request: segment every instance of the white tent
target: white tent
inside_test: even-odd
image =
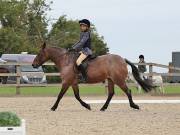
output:
[[[5,63],[3,62],[7,62],[6,61],[0,58],[0,62]]]

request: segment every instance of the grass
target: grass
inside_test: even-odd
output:
[[[21,94],[24,95],[30,96],[31,95],[57,95],[59,93],[60,89],[60,87],[22,87],[21,90]],[[93,85],[91,86],[80,86],[80,94],[83,95],[104,95],[106,94],[105,89],[105,87],[101,85]],[[0,95],[15,95],[16,91],[16,88],[14,87],[0,87]],[[165,88],[165,93],[168,94],[179,94],[180,92],[180,86],[168,86],[166,87]],[[121,90],[117,87],[115,87],[115,92],[118,96],[119,95],[123,94],[122,90]],[[132,87],[131,89],[133,94],[137,94],[138,92],[135,87]],[[73,95],[73,91],[70,87],[66,95]]]

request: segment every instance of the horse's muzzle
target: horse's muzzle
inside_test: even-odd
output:
[[[36,64],[32,64],[33,69],[34,68],[38,68],[39,66]]]

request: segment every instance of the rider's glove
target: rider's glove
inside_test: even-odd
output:
[[[68,48],[68,52],[72,52],[76,50],[72,48]]]

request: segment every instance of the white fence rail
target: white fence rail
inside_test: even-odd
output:
[[[21,85],[20,80],[23,75],[33,76],[36,75],[36,76],[40,75],[53,76],[60,76],[60,73],[43,73],[45,74],[39,73],[22,73],[20,67],[23,66],[27,65],[31,65],[31,63],[22,63],[10,62],[6,62],[4,63],[0,63],[0,66],[15,66],[16,68],[16,73],[0,73],[1,78],[2,77],[7,76],[12,76],[17,77],[16,84],[1,84],[0,87],[12,87],[12,86],[16,87],[16,94],[20,94],[20,87],[29,87],[46,86],[58,86],[61,84],[22,84]],[[149,66],[149,73],[146,73],[143,75],[148,76],[158,75],[165,76],[170,76],[168,77],[176,76],[180,76],[180,73],[153,73],[153,67],[157,67],[169,69],[173,70],[180,71],[180,68],[171,66],[161,65],[163,64],[151,63],[140,64],[138,63],[133,63],[136,65],[144,65]],[[54,64],[52,63],[46,63],[43,65],[54,66]],[[167,85],[180,85],[176,83],[177,84],[164,84]],[[131,84],[129,85],[133,85],[135,84]]]

